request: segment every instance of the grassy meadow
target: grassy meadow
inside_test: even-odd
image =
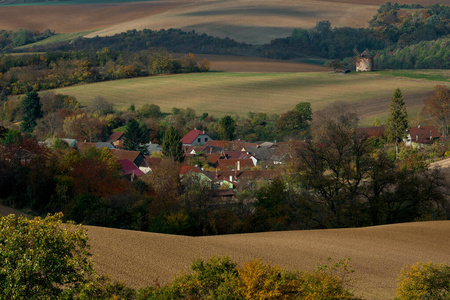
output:
[[[436,84],[447,84],[443,81],[393,76],[388,75],[384,72],[344,74],[327,72],[279,73],[250,73],[210,72],[208,73],[185,74],[147,77],[74,86],[55,90],[56,93],[61,93],[75,96],[85,106],[97,96],[102,96],[109,101],[114,103],[116,109],[127,109],[132,103],[138,108],[145,104],[158,104],[163,112],[170,112],[173,107],[185,108],[190,107],[194,109],[199,113],[207,112],[216,116],[222,116],[228,114],[234,116],[245,116],[250,112],[259,112],[280,114],[291,109],[299,102],[310,102],[314,111],[321,109],[336,101],[344,101],[352,104],[355,110],[359,113],[364,124],[376,118],[382,119],[387,113],[387,109],[394,90],[399,87],[404,94],[404,98],[411,116],[422,106],[423,100],[433,89]],[[440,73],[445,74],[446,70]]]

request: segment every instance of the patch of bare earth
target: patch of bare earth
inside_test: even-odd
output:
[[[356,103],[353,106],[358,115],[359,119],[370,119],[371,117],[378,116],[384,112],[388,112],[391,99],[384,97],[382,98],[374,98],[369,101],[367,101]],[[409,94],[407,93],[403,95],[403,98],[406,106],[411,109],[423,106],[423,101],[434,92],[430,91],[428,92]]]
[[[276,59],[270,59],[253,57],[218,55],[194,54],[198,61],[199,60],[206,59],[210,64],[210,70],[214,71],[233,72],[247,72],[256,73],[260,72],[265,73],[288,72],[330,72],[330,68],[323,66]],[[176,54],[175,57],[180,57],[184,54]]]
[[[24,213],[12,208],[1,205],[0,206],[0,216],[7,216],[11,214],[18,216],[21,216],[30,217],[30,215]]]
[[[328,256],[337,259],[350,258],[352,266],[356,271],[352,290],[359,296],[369,299],[393,299],[396,286],[396,280],[404,264],[413,264],[420,261],[450,264],[450,221],[435,221],[431,222],[410,223],[363,228],[277,232],[201,237],[185,237],[87,226],[95,262],[100,272],[109,274],[113,279],[120,280],[135,287],[142,287],[153,284],[155,278],[161,283],[168,283],[182,270],[187,271],[192,261],[199,257],[207,259],[213,256],[227,255],[239,263],[259,258],[267,262],[289,269],[313,270],[318,264],[326,263]]]

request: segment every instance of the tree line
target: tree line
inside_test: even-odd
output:
[[[46,90],[83,83],[88,83],[127,78],[164,74],[199,72],[209,71],[209,62],[205,60],[199,61],[190,53],[175,59],[170,53],[163,49],[156,49],[132,53],[111,51],[107,46],[98,51],[49,52],[44,54],[22,55],[0,55],[0,87],[3,93],[9,95],[23,94],[31,90]]]

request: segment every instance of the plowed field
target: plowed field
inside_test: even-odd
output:
[[[46,29],[54,30],[59,33],[68,32],[77,32],[95,29],[101,29],[88,36],[103,35],[110,35],[133,29],[140,30],[146,28],[154,30],[176,28],[204,33],[220,37],[230,37],[238,41],[256,44],[268,43],[275,38],[288,36],[294,28],[309,28],[314,26],[318,21],[329,20],[333,26],[365,27],[376,12],[379,5],[385,2],[384,0],[306,0],[299,1],[293,0],[227,0],[223,1],[193,0],[156,0],[148,2],[102,4],[72,5],[4,6],[0,7],[0,29],[9,29],[26,28],[42,31]],[[405,0],[398,3],[443,3],[449,4],[450,0],[423,0],[409,1]]]

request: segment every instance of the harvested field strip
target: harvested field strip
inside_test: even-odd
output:
[[[379,76],[375,74],[352,74],[344,75],[340,74],[311,72],[312,73],[206,73],[159,76],[106,82],[56,89],[55,93],[61,93],[75,96],[81,103],[86,105],[97,96],[102,96],[115,104],[117,109],[124,109],[133,104],[138,108],[144,104],[151,103],[159,105],[163,112],[170,112],[173,107],[178,107],[182,108],[191,107],[198,113],[207,112],[221,117],[226,114],[246,116],[248,112],[282,113],[291,109],[299,102],[306,101],[311,102],[313,110],[321,109],[335,101],[343,101],[355,104],[355,109],[361,109],[364,113],[361,118],[387,115],[387,108],[395,88],[401,88],[408,109],[422,106],[425,94],[433,90],[433,86],[441,82],[403,78],[391,78]],[[366,104],[370,105],[370,111],[364,108]]]
[[[430,261],[450,264],[450,220],[429,222],[399,224],[364,228],[278,232],[202,237],[188,237],[129,231],[87,226],[95,259],[99,271],[111,275],[113,279],[121,280],[135,287],[141,287],[152,284],[155,279],[159,278],[159,282],[165,283],[170,282],[179,271],[188,271],[191,261],[199,257],[206,258],[227,255],[240,263],[260,258],[264,261],[290,269],[312,270],[319,264],[325,264],[328,256],[336,260],[350,258],[352,266],[356,271],[353,291],[366,299],[393,299],[397,279],[403,265]]]

